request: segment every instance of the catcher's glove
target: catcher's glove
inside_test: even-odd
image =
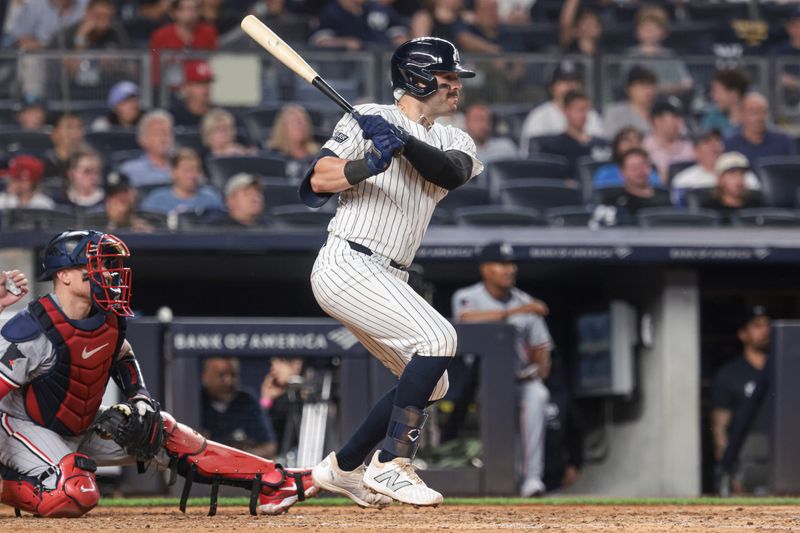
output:
[[[160,450],[164,441],[164,428],[158,402],[145,396],[137,396],[132,398],[127,402],[114,405],[100,414],[90,428],[99,434],[101,438],[113,440],[130,454],[136,457],[140,461],[147,461],[153,458]]]

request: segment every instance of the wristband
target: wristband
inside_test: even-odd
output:
[[[357,160],[349,161],[344,165],[344,175],[350,185],[355,185],[367,179],[372,176],[367,163],[365,159],[361,159]]]

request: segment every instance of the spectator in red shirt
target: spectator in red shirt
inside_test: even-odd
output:
[[[200,19],[199,0],[174,0],[171,13],[174,23],[161,27],[153,33],[149,44],[153,54],[153,83],[157,84],[159,80],[159,58],[161,50],[215,50],[218,46],[218,34],[214,26]]]
[[[199,127],[204,116],[211,109],[210,86],[213,81],[213,75],[209,64],[204,61],[186,61],[184,65],[183,85],[181,91],[181,99],[174,104],[170,110],[174,118],[175,126],[194,127]]]

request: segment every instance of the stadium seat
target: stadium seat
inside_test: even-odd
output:
[[[686,190],[684,193],[684,204],[691,209],[696,209],[707,203],[712,197],[716,188],[714,186],[709,188],[698,188]]]
[[[168,228],[168,218],[166,214],[161,213],[146,211],[137,211],[136,215],[141,218],[155,229],[177,229],[175,228]]]
[[[176,130],[174,134],[175,146],[182,148],[190,148],[202,155],[205,151],[205,147],[203,143],[200,131],[195,129],[183,129],[179,130]]]
[[[53,209],[10,209],[2,212],[4,220],[2,226],[10,230],[63,230],[63,228],[72,227],[76,226],[76,216],[71,210]]]
[[[778,208],[754,208],[752,209],[742,209],[735,212],[731,218],[733,225],[740,226],[796,227],[800,226],[800,212],[795,210]]]
[[[773,207],[789,208],[794,207],[798,188],[800,184],[800,157],[794,156],[762,158],[758,160],[756,168],[763,185],[763,190],[767,204]]]
[[[135,159],[139,157],[145,153],[140,149],[135,150],[123,150],[112,152],[108,158],[108,162],[112,167],[116,168],[123,163],[130,160]]]
[[[54,148],[49,134],[43,132],[39,132],[15,130],[0,131],[0,146],[4,152],[12,154],[17,153],[29,153],[41,155],[48,150]]]
[[[584,198],[584,203],[589,203],[592,201],[594,188],[594,176],[596,172],[600,167],[610,163],[607,161],[598,161],[589,156],[583,156],[577,159],[576,166],[577,172]]]
[[[268,213],[275,224],[282,227],[315,229],[325,230],[332,217],[332,213],[328,211],[314,210],[302,205],[284,205],[269,209]]]
[[[106,158],[111,152],[142,150],[138,143],[136,133],[132,131],[116,131],[115,130],[102,132],[90,132],[85,135],[86,142],[95,150]]]
[[[460,225],[477,226],[543,226],[545,222],[539,211],[534,209],[526,208],[490,205],[490,206],[467,207],[455,209],[453,213],[454,220]]]
[[[560,227],[587,227],[594,214],[594,206],[570,206],[550,208],[545,211],[545,218],[549,226]]]
[[[83,227],[97,229],[104,229],[108,224],[108,218],[105,212],[101,211],[96,212],[79,213],[78,217],[78,226]]]
[[[681,210],[670,207],[654,207],[640,209],[637,214],[637,218],[640,225],[644,227],[699,227],[718,226],[720,223],[720,215],[716,212],[712,210],[701,209],[690,211]]]
[[[696,164],[696,161],[683,161],[670,164],[668,168],[668,174],[667,183],[670,187],[673,180],[676,175],[682,171]]]
[[[266,178],[261,178],[261,182],[264,188],[264,195],[265,211],[277,206],[296,205],[300,205],[300,200],[298,194],[297,185],[289,183],[285,180],[281,178],[264,177]]]
[[[258,156],[227,156],[225,157],[215,157],[209,158],[207,163],[210,181],[215,185],[221,188],[228,178],[240,172],[245,172],[261,176],[278,177],[286,177],[286,162],[281,159]]]
[[[489,164],[489,170],[492,180],[497,184],[525,178],[548,178],[561,179],[565,178],[568,167],[567,159],[562,156],[539,154],[532,154],[528,159],[514,159],[496,160]]]
[[[583,194],[576,186],[557,179],[522,179],[501,185],[500,192],[503,205],[510,206],[532,208],[542,210],[550,208],[568,206],[578,206],[583,204]]]
[[[470,186],[466,185],[455,189],[451,191],[438,203],[437,209],[451,211],[454,209],[462,207],[479,206],[487,205],[491,203],[490,193],[487,189],[477,186]]]

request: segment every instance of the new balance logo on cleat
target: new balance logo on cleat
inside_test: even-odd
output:
[[[388,471],[373,478],[377,483],[386,485],[391,491],[396,492],[405,487],[412,485],[412,483],[408,481],[399,481],[400,473],[397,471]]]

